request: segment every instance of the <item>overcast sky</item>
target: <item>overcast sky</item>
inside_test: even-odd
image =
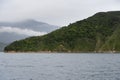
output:
[[[38,20],[44,22],[46,22],[50,24],[61,26],[67,25],[76,21],[79,20],[86,18],[96,13],[96,12],[109,11],[113,11],[120,10],[120,0],[0,0],[0,21],[17,21],[27,19],[33,19]]]

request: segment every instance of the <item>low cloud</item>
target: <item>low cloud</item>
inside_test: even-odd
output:
[[[2,26],[4,27],[0,27],[0,33],[4,33],[5,32],[10,33],[14,33],[23,35],[32,36],[40,36],[46,34],[46,32],[40,32],[29,29],[23,29],[17,28],[13,27],[15,28],[11,27],[6,27]]]

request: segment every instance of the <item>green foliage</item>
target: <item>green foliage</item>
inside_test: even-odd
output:
[[[117,51],[115,52],[120,51],[120,25],[116,30],[115,32],[114,30],[114,32],[105,43],[101,48],[100,50],[105,51]]]
[[[63,52],[91,52],[95,51],[97,52],[110,51],[115,50],[116,51],[120,51],[120,35],[119,37],[120,31],[120,12],[118,11],[114,11],[116,12],[101,12],[94,15],[93,16],[83,20],[79,21],[76,22],[67,26],[61,28],[48,34],[43,36],[31,37],[23,40],[17,41],[14,42],[9,45],[5,48],[5,51],[18,51],[22,52],[27,51],[34,51],[38,52],[40,51]],[[114,45],[114,49],[113,48]]]

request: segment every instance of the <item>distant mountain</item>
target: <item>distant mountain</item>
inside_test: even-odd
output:
[[[65,27],[63,27],[46,35],[42,36],[34,37],[27,38],[19,41],[16,41],[12,43],[6,47],[5,46],[5,51],[16,51],[21,52],[34,51],[38,52],[42,51],[59,52],[120,52],[120,11],[112,11],[110,12],[101,12],[97,13],[94,15],[86,19],[79,21],[76,22]]]
[[[37,35],[35,36],[39,35],[42,35],[46,33],[48,33],[56,29],[58,29],[58,26],[56,26],[45,23],[33,20],[24,20],[26,21],[16,22],[0,22],[0,41],[2,42],[9,43],[14,41],[17,40],[23,39],[27,37],[33,36]]]
[[[4,47],[8,45],[4,43],[2,43],[0,41],[0,51],[4,51]]]

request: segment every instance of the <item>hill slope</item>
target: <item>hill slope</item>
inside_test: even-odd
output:
[[[101,12],[97,13],[94,15],[86,19],[79,21],[76,22],[67,26],[63,27],[62,28],[52,32],[46,35],[42,36],[32,37],[24,39],[25,40],[16,41],[11,44],[5,48],[5,51],[18,51],[22,52],[27,51],[45,51],[68,52],[97,52],[114,51],[120,51],[120,31],[120,11],[113,11],[109,12]]]

